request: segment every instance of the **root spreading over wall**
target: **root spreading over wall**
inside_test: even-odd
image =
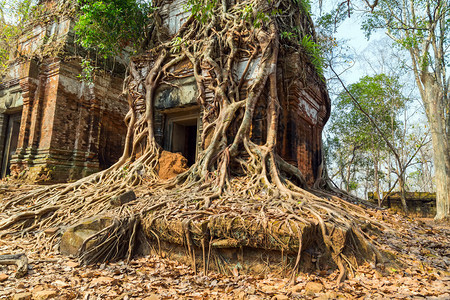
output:
[[[322,167],[314,189],[309,189],[305,178],[298,168],[285,161],[277,152],[281,108],[279,99],[285,95],[279,85],[283,80],[277,70],[278,60],[281,52],[302,50],[299,44],[281,45],[280,33],[296,26],[301,33],[310,30],[311,20],[294,1],[246,0],[228,7],[225,0],[210,11],[208,21],[204,24],[192,15],[172,38],[163,38],[156,30],[153,35],[154,49],[133,59],[123,93],[129,104],[130,109],[125,119],[128,129],[123,155],[119,161],[109,169],[72,183],[43,187],[7,201],[0,212],[7,217],[0,221],[0,234],[30,235],[44,250],[58,242],[58,234],[53,235],[49,242],[43,238],[43,230],[70,225],[88,217],[99,215],[110,215],[116,218],[116,222],[89,240],[94,241],[94,247],[81,247],[80,258],[87,263],[131,257],[142,239],[138,232],[142,227],[154,245],[169,242],[184,245],[194,261],[196,249],[202,249],[205,272],[208,268],[212,248],[258,248],[296,254],[296,259],[290,267],[298,270],[303,251],[313,247],[321,248],[340,271],[339,281],[344,280],[347,270],[352,271],[357,263],[367,260],[383,260],[383,256],[364,229],[385,230],[386,226],[371,219],[372,212],[332,195]],[[161,168],[165,168],[164,152],[155,139],[154,112],[155,93],[159,85],[184,76],[173,67],[184,61],[193,69],[202,116],[201,150],[196,161],[189,169],[177,171],[180,175],[168,180],[161,179]],[[264,142],[259,144],[252,140],[252,126],[258,101],[263,101],[266,108]],[[131,188],[136,191],[139,199],[116,208],[109,202],[110,198]],[[234,71],[241,57],[248,57],[248,65],[238,79]],[[246,78],[250,65],[259,57],[252,82],[247,85]],[[252,11],[243,17],[247,7],[252,7]]]

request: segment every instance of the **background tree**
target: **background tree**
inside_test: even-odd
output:
[[[2,0],[0,3],[0,74],[4,73],[8,66],[8,62],[10,58],[14,57],[17,49],[17,40],[22,33],[28,20],[32,19],[35,15],[37,9],[35,1],[29,0]]]
[[[362,157],[367,157],[373,164],[373,180],[375,192],[380,196],[380,183],[379,181],[381,156],[385,154],[389,149],[384,138],[379,135],[383,134],[385,138],[392,141],[397,140],[401,123],[398,119],[399,113],[405,109],[407,99],[401,94],[400,85],[396,79],[383,74],[372,76],[364,76],[359,82],[351,85],[348,88],[349,94],[345,91],[340,94],[335,100],[334,111],[331,119],[330,130],[337,138],[341,140],[339,147],[341,152],[340,159],[349,161],[347,172],[350,172],[349,164],[354,160],[355,152],[359,152]],[[382,133],[376,131],[373,125],[355,104],[352,97],[356,98],[363,109],[369,114],[377,124]],[[350,173],[346,175],[350,178]],[[349,150],[352,154],[348,155]]]
[[[450,150],[449,146],[450,128],[450,115],[449,90],[450,78],[447,72],[450,44],[450,6],[447,0],[412,0],[404,1],[390,0],[388,1],[379,1],[372,13],[368,14],[364,27],[369,34],[373,28],[385,28],[389,37],[409,52],[411,60],[410,65],[414,71],[416,82],[423,102],[430,127],[433,145],[437,198],[437,220],[450,217]]]
[[[449,88],[450,78],[447,72],[449,49],[450,11],[448,1],[418,0],[410,0],[404,1],[396,0],[358,1],[351,1],[339,2],[330,14],[326,14],[324,18],[330,24],[335,26],[347,16],[349,17],[353,14],[364,17],[363,28],[369,37],[376,30],[386,30],[387,35],[400,47],[408,52],[409,60],[407,66],[413,71],[416,84],[423,102],[431,132],[435,170],[435,177],[437,196],[437,220],[448,218],[450,206],[449,201],[450,186],[449,135]]]
[[[420,149],[414,163],[413,162],[412,166],[415,170],[407,174],[408,178],[407,181],[409,186],[411,190],[418,191],[429,192],[433,192],[435,189],[433,178],[433,161],[431,144],[430,143]]]
[[[343,182],[349,182],[348,178],[355,178],[362,183],[370,178],[373,182],[372,191],[375,191],[378,198],[378,204],[381,205],[383,201],[398,184],[400,190],[403,209],[407,213],[406,194],[407,169],[412,165],[417,154],[428,142],[427,133],[417,136],[409,119],[406,108],[409,100],[402,93],[402,88],[395,77],[391,77],[384,74],[380,74],[372,77],[366,76],[357,83],[351,85],[341,94],[336,98],[335,111],[331,118],[330,129],[334,140],[341,140],[333,143],[335,152],[331,154],[337,156],[338,170],[343,170],[341,161],[346,162],[347,166],[346,174],[347,178],[343,178]],[[381,199],[380,177],[387,179],[388,187]],[[391,185],[391,172],[397,176],[395,182]],[[388,173],[382,171],[382,166],[386,167]],[[372,171],[367,169],[368,164],[372,165]],[[354,163],[356,155],[360,160]],[[349,166],[353,163],[353,171]],[[360,174],[351,174],[351,172]]]

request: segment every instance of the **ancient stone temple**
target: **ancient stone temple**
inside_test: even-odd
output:
[[[281,100],[281,115],[279,128],[282,139],[278,141],[278,154],[286,161],[300,169],[309,185],[313,184],[321,175],[322,151],[322,131],[330,113],[330,101],[324,81],[317,74],[316,70],[305,55],[294,51],[286,51],[278,60],[278,72],[283,73],[284,82],[277,83],[287,92],[279,93],[286,95]],[[197,88],[192,65],[186,58],[169,71],[178,74],[169,82],[162,83],[157,89],[155,99],[155,131],[156,139],[165,150],[173,152],[180,152],[187,158],[189,166],[194,163],[198,153],[207,147],[199,142],[202,131],[202,113],[201,108],[197,101]],[[160,16],[162,20],[162,31],[169,37],[175,34],[191,14],[185,10],[187,0],[169,0],[163,2],[160,11]],[[257,112],[252,125],[252,141],[262,145],[265,141],[267,116],[266,118],[267,101],[263,98],[256,107]],[[246,71],[245,80],[242,90],[251,85],[256,75],[256,70],[261,58],[256,56],[245,71],[250,57],[240,57],[239,63],[235,70],[235,77],[240,78]],[[154,57],[150,54],[131,58],[141,70],[143,76],[147,73]],[[206,100],[212,102],[214,95],[210,93]],[[205,73],[201,75],[210,78],[209,74]]]
[[[118,97],[121,94],[126,62],[118,59],[99,63],[102,71],[93,76],[91,81],[81,81],[79,77],[82,73],[81,60],[89,54],[75,45],[73,10],[71,1],[42,1],[45,6],[36,22],[31,22],[23,35],[19,40],[17,52],[1,82],[0,89],[0,148],[1,176],[15,175],[39,182],[58,182],[76,179],[112,165],[121,156],[126,129],[123,119],[128,107],[126,101]]]

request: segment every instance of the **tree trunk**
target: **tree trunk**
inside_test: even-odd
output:
[[[450,217],[450,173],[449,136],[445,129],[445,119],[443,103],[442,99],[443,95],[439,87],[436,83],[434,78],[430,74],[426,74],[422,77],[422,81],[424,88],[423,99],[431,133],[433,148],[433,154],[435,170],[436,198],[436,205],[437,213],[435,219],[440,220],[445,219]]]
[[[350,193],[350,186],[351,170],[351,166],[352,166],[350,162],[347,168],[347,172],[345,180],[345,189],[347,193]]]
[[[348,193],[350,193],[350,181],[352,177],[352,169],[351,171],[356,155],[356,151],[361,147],[359,146],[354,146],[352,152],[352,157],[347,167],[347,173],[345,178],[343,178],[345,182],[345,186],[347,194]]]
[[[408,214],[408,209],[406,201],[405,181],[405,177],[404,173],[399,172],[400,176],[399,177],[399,185],[400,189],[401,201],[402,207],[405,214]],[[401,167],[400,170],[402,170]]]

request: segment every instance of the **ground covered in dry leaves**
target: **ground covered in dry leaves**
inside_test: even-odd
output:
[[[238,274],[227,276],[211,272],[206,275],[201,273],[195,274],[190,267],[164,258],[153,256],[135,258],[128,264],[123,261],[100,265],[82,266],[74,259],[60,256],[56,248],[44,253],[35,248],[34,244],[25,238],[7,236],[0,239],[0,254],[13,254],[24,253],[28,256],[30,265],[28,275],[19,279],[14,278],[15,266],[0,266],[0,299],[192,299],[388,299],[450,299],[450,224],[436,224],[430,219],[407,218],[385,211],[379,211],[376,216],[380,219],[390,219],[396,228],[392,228],[396,234],[386,233],[373,237],[382,248],[396,255],[403,264],[402,268],[386,267],[380,264],[359,266],[357,272],[351,272],[348,279],[340,286],[336,286],[337,270],[319,270],[310,274],[297,274],[295,285],[288,285],[288,276],[265,274],[250,276]]]

